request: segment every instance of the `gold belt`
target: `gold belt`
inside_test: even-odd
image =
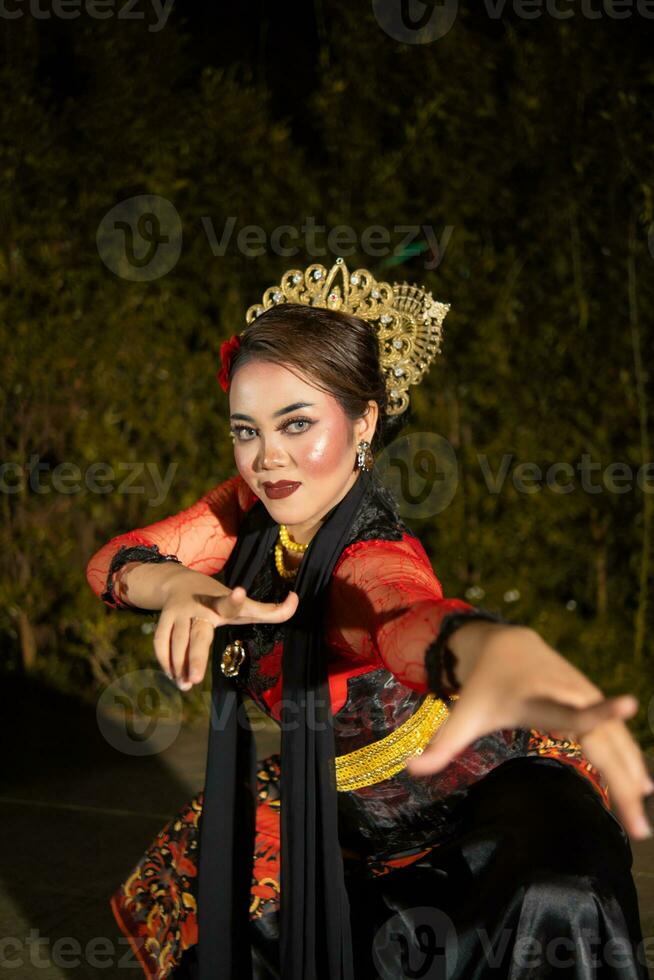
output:
[[[412,716],[386,736],[370,744],[335,758],[337,791],[345,792],[374,784],[391,777],[402,770],[411,756],[420,755],[436,731],[447,718],[449,711],[446,703],[430,692]]]

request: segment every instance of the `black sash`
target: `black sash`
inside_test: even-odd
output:
[[[334,761],[335,749],[326,657],[323,649],[325,596],[335,564],[348,540],[351,525],[371,485],[370,475],[363,470],[345,496],[328,514],[303,556],[293,587],[300,597],[297,611],[284,628],[281,781],[280,957],[282,980],[354,980],[349,906],[338,834],[338,813]],[[201,818],[198,880],[199,980],[253,980],[249,912],[256,816],[256,745],[238,687],[219,669],[223,648],[238,636],[238,626],[217,627],[212,650],[212,694],[204,804]],[[226,585],[248,587],[274,546],[280,527],[258,501],[247,514],[224,572]]]

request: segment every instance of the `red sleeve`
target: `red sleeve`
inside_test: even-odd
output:
[[[472,611],[474,607],[460,599],[444,597],[441,585],[433,570],[427,554],[418,539],[405,534],[400,541],[373,540],[357,542],[345,549],[335,568],[332,595],[332,606],[343,642],[355,653],[363,657],[372,653],[406,686],[421,692],[428,691],[424,659],[426,650],[437,636],[442,620],[447,614],[457,611]]]
[[[157,546],[162,555],[175,555],[185,566],[212,576],[222,570],[236,541],[240,523],[244,515],[258,499],[239,473],[215,486],[194,504],[183,510],[152,524],[113,537],[92,556],[87,565],[86,574],[90,586],[97,596],[101,597],[107,586],[107,578],[112,558],[120,548],[138,545]]]
[[[444,598],[441,585],[420,542],[406,534],[401,541],[374,540],[357,542],[345,549],[335,567],[332,587],[330,632],[336,647],[347,648],[356,672],[367,662],[382,662],[405,686],[421,692],[428,692],[424,658],[427,648],[437,636],[443,619],[449,612],[471,611],[475,608],[462,600]],[[608,787],[602,774],[586,759],[577,743],[557,739],[552,734],[532,729],[526,754],[548,756],[570,764],[590,780],[608,807],[609,801]]]

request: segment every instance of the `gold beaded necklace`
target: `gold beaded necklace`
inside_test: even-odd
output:
[[[298,568],[288,569],[284,566],[283,553],[284,547],[288,552],[300,553],[304,553],[308,547],[310,543],[301,544],[291,540],[286,525],[280,523],[278,541],[275,547],[275,562],[278,573],[284,578],[291,578],[295,576]]]

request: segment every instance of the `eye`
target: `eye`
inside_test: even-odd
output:
[[[307,430],[313,424],[312,420],[305,418],[299,418],[290,420],[281,427],[285,430],[293,425],[304,425],[304,428],[294,431],[298,434]]]
[[[301,426],[303,427],[290,432],[291,435],[298,435],[304,433],[313,425],[315,420],[303,417],[297,417],[284,422],[278,427],[278,431],[285,431],[290,430],[291,426]],[[253,436],[246,434],[253,433],[256,435],[257,430],[251,427],[243,425],[233,425],[230,430],[230,434],[234,440],[242,442],[252,441]]]
[[[237,426],[233,426],[230,430],[230,434],[234,441],[250,441],[250,439],[244,437],[244,433],[249,432],[254,432],[255,430],[250,427],[239,425]]]

